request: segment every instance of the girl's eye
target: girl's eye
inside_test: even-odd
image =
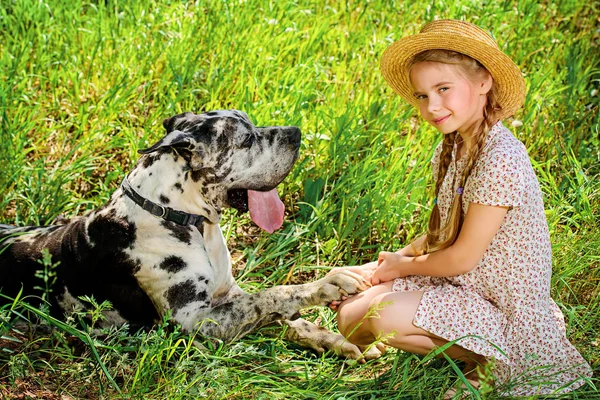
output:
[[[246,148],[247,148],[251,147],[255,140],[255,138],[254,134],[250,133],[252,134],[248,134],[244,140],[241,145],[241,147]]]
[[[416,95],[416,99],[419,100],[425,99],[427,96],[423,94],[418,94],[420,95]]]
[[[450,88],[446,87],[440,87],[439,90],[440,92],[444,92],[448,90]]]

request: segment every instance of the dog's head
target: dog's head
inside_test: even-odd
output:
[[[250,210],[252,215],[253,202],[263,203],[271,201],[267,195],[287,176],[298,156],[301,134],[297,127],[255,127],[244,112],[233,110],[221,110],[203,113],[198,115],[188,112],[174,116],[163,121],[167,134],[156,143],[147,149],[138,151],[143,154],[168,151],[178,154],[186,160],[189,171],[189,178],[201,185],[202,195],[211,197],[210,201],[220,207],[229,206],[244,212]]]

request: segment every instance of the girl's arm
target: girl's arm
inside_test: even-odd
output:
[[[469,272],[475,267],[489,246],[500,227],[508,211],[508,207],[482,205],[477,203],[470,203],[463,225],[455,243],[449,247],[429,254],[414,257],[400,252],[394,253],[382,252],[379,256],[379,265],[372,278],[372,284],[377,284],[397,278],[412,275],[422,275],[440,277],[454,276]]]
[[[327,275],[330,275],[338,273],[342,271],[351,271],[357,273],[370,281],[374,272],[378,267],[379,261],[373,261],[362,265],[342,267],[333,268]],[[423,235],[395,253],[402,256],[407,256],[414,257],[414,248],[419,248],[424,242],[426,235]]]

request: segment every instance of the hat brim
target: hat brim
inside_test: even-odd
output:
[[[421,33],[398,40],[385,50],[380,63],[381,72],[388,83],[398,94],[414,106],[418,107],[418,102],[414,95],[412,87],[409,81],[409,65],[414,56],[424,51],[438,49],[455,51],[466,55],[480,62],[490,73],[496,84],[498,96],[498,102],[502,109],[498,115],[498,119],[503,119],[514,114],[524,103],[526,91],[526,85],[519,69],[513,61],[500,50],[478,40],[467,37],[460,37],[450,34],[441,34],[437,32]]]

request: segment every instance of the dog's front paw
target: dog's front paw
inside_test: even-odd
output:
[[[382,343],[375,343],[369,346],[358,346],[351,343],[341,335],[332,334],[330,341],[326,346],[329,349],[335,352],[338,356],[349,359],[358,361],[360,363],[364,363],[369,360],[376,359],[382,356],[386,352],[385,347]]]
[[[328,305],[333,301],[338,301],[342,299],[342,296],[351,296],[367,289],[370,287],[370,283],[360,275],[348,271],[344,271],[336,274],[327,276],[313,283],[316,288],[316,293],[313,299],[314,301],[313,305]]]
[[[381,341],[368,346],[357,346],[340,334],[332,332],[323,327],[318,326],[311,322],[301,319],[292,321],[288,320],[284,323],[289,326],[285,333],[287,339],[303,346],[314,350],[319,353],[330,351],[341,357],[351,360],[355,360],[363,364],[365,361],[378,358],[385,353],[385,346]]]

